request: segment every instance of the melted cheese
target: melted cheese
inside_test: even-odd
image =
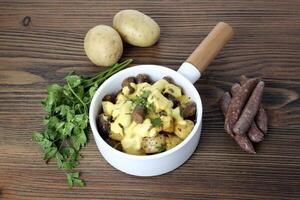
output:
[[[162,94],[158,89],[153,89],[152,93],[149,95],[148,100],[149,102],[154,104],[155,110],[156,112],[165,111],[168,115],[169,113],[170,115],[173,104],[171,100],[170,102],[166,97],[165,98]]]
[[[177,98],[180,102],[181,105],[185,105],[189,102],[191,101],[190,97],[187,96],[187,95],[183,95]]]
[[[145,82],[143,83],[138,84],[132,83],[130,83],[130,85],[133,89],[134,87],[134,91],[131,95],[129,92],[129,88],[128,87],[124,87],[122,90],[123,95],[131,99],[133,99],[137,97],[142,94],[143,91],[151,91],[152,89],[152,88],[151,84]]]
[[[180,108],[178,107],[174,108],[176,109],[172,109],[172,111],[171,115],[175,120],[177,124],[185,125],[186,123],[186,122],[180,114]]]
[[[159,128],[153,127],[152,123],[151,123],[150,119],[145,119],[143,123],[139,124],[135,123],[137,122],[132,122],[132,124],[127,128],[125,128],[125,136],[122,140],[121,143],[124,151],[128,153],[135,154],[139,155],[141,152],[141,148],[142,138],[145,137],[153,137],[157,135],[160,130]]]
[[[152,86],[152,88],[154,88],[158,90],[160,92],[161,92],[165,89],[168,84],[169,86],[169,82],[164,79],[162,79],[160,80],[155,82]]]
[[[180,97],[181,96],[182,96],[181,88],[180,88],[173,84],[167,84],[164,91],[165,93],[169,93],[170,94],[176,98]]]

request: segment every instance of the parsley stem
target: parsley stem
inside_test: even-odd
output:
[[[80,102],[83,106],[85,110],[86,112],[87,110],[86,104],[81,100],[82,99],[78,97],[78,96],[71,87],[69,83],[67,81],[67,84],[69,88],[72,93]]]
[[[86,88],[90,87],[95,84],[97,83],[98,85],[102,84],[105,80],[114,74],[118,72],[124,68],[128,65],[133,61],[132,59],[128,59],[123,62],[119,64],[120,63],[117,63],[110,67],[110,68],[87,80],[85,87]]]
[[[63,138],[59,145],[58,152],[59,152],[61,148],[63,143],[64,143],[65,138]]]

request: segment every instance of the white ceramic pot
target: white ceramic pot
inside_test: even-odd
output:
[[[231,38],[233,34],[232,28],[227,24],[220,22],[216,26],[205,39],[196,49],[187,60],[187,61],[183,63],[177,72],[171,69],[162,66],[154,65],[141,65],[128,68],[119,72],[108,79],[99,87],[94,96],[91,103],[89,113],[90,125],[98,148],[105,160],[117,169],[131,175],[142,176],[154,176],[163,174],[174,170],[188,160],[195,150],[199,142],[201,131],[203,107],[199,93],[193,85],[194,82],[199,79],[201,74],[216,55]],[[171,76],[175,82],[182,87],[186,95],[190,96],[195,103],[197,108],[196,121],[194,128],[185,140],[175,147],[167,151],[158,154],[141,156],[132,155],[121,152],[113,148],[102,139],[97,129],[96,119],[101,107],[102,98],[107,94],[116,93],[121,89],[121,84],[124,79],[130,76],[135,76],[138,74],[147,74],[153,82],[161,79],[165,76]]]

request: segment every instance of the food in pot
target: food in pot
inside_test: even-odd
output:
[[[147,47],[151,46],[156,43],[160,36],[160,29],[158,24],[150,17],[136,10],[122,10],[115,15],[113,21],[113,26],[120,34],[123,40],[128,43],[135,46],[143,47]]]
[[[230,136],[235,139],[238,145],[244,150],[249,153],[254,154],[256,153],[251,142],[256,143],[261,142],[267,132],[267,115],[265,110],[261,104],[262,95],[263,95],[264,82],[257,79],[249,79],[244,76],[241,76],[241,84],[235,83],[231,88],[231,94],[228,92],[224,93],[223,97],[220,100],[220,107],[225,117],[225,129]],[[229,114],[229,108],[231,109]]]
[[[174,81],[169,78],[159,80],[151,84],[149,78],[146,74],[140,74],[135,77],[128,77],[123,80],[122,85],[122,89],[118,94],[114,95],[109,94],[104,97],[102,101],[102,110],[98,117],[98,128],[101,136],[105,139],[109,138],[109,143],[127,153],[137,155],[154,154],[162,152],[170,149],[181,143],[190,133],[194,128],[196,117],[196,105],[188,96],[183,93],[181,87],[175,85]],[[111,140],[115,140],[113,144]]]

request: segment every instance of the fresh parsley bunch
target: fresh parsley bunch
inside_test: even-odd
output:
[[[49,95],[42,102],[43,107],[47,114],[44,120],[45,129],[42,133],[36,132],[33,133],[32,137],[34,141],[41,145],[44,155],[44,159],[46,163],[54,157],[57,161],[58,167],[66,171],[67,180],[70,187],[77,186],[81,187],[85,185],[83,180],[79,179],[80,173],[73,170],[79,163],[81,156],[79,153],[80,149],[87,143],[88,123],[88,108],[95,93],[99,86],[109,77],[124,68],[133,61],[129,59],[123,62],[115,64],[105,71],[93,77],[85,77],[72,74],[65,77],[66,84],[62,86],[57,84],[50,85],[47,90]]]

